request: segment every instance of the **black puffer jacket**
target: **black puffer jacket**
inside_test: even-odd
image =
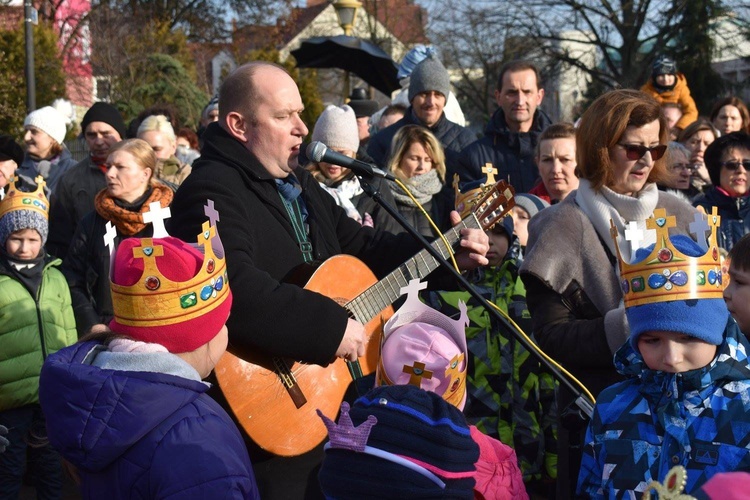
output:
[[[534,160],[534,153],[539,137],[544,129],[550,125],[551,121],[544,112],[538,109],[535,113],[532,126],[529,132],[523,133],[509,131],[502,109],[498,109],[491,118],[485,130],[485,136],[472,144],[462,151],[459,160],[459,172],[462,181],[484,180],[486,175],[482,172],[482,168],[486,163],[490,163],[499,171],[495,178],[506,180],[515,188],[516,192],[523,193],[527,192],[534,187],[539,178],[539,172]]]
[[[209,198],[221,216],[217,226],[225,250],[230,287],[233,292],[232,313],[227,324],[232,344],[241,349],[250,349],[324,365],[333,359],[346,328],[347,312],[334,300],[283,281],[295,272],[304,262],[290,219],[279,195],[274,179],[251,153],[217,124],[210,124],[203,135],[204,145],[191,173],[178,190],[171,208],[172,218],[167,221],[170,234],[186,241],[195,241],[205,219],[204,206]],[[309,214],[309,235],[313,248],[314,258],[321,261],[343,252],[359,257],[380,277],[416,253],[416,244],[406,235],[394,235],[361,225],[347,216],[345,212],[305,169],[299,168],[295,170]]]
[[[718,240],[719,246],[729,251],[733,246],[741,237],[750,232],[750,219],[747,218],[750,214],[750,199],[748,196],[738,197],[730,197],[714,186],[703,195],[695,199],[694,206],[700,206],[704,208],[706,212],[710,214],[713,206],[718,207],[718,214],[721,218]]]

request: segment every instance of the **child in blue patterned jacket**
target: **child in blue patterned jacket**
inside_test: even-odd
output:
[[[578,485],[578,498],[640,498],[651,481],[662,481],[673,466],[682,465],[687,471],[686,493],[695,491],[716,473],[750,469],[750,415],[747,395],[750,388],[750,345],[730,315],[721,296],[722,280],[717,252],[712,254],[712,247],[698,244],[687,236],[674,236],[671,241],[657,237],[657,245],[638,251],[634,265],[621,264],[621,279],[631,339],[615,354],[615,366],[629,379],[606,389],[600,394],[588,430]],[[663,224],[666,218],[655,219]]]

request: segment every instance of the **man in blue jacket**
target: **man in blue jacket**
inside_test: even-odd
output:
[[[494,113],[485,129],[485,136],[467,147],[461,154],[459,161],[459,168],[463,180],[482,180],[485,176],[481,169],[489,161],[498,171],[497,179],[508,180],[517,192],[527,192],[539,181],[539,172],[534,160],[534,153],[539,137],[544,129],[551,124],[550,118],[539,108],[544,97],[538,70],[532,63],[525,61],[512,61],[501,69],[495,96],[499,109]]]

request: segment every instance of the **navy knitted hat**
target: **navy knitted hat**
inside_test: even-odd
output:
[[[724,299],[701,299],[679,300],[652,303],[625,308],[630,330],[630,341],[633,348],[637,351],[637,342],[640,335],[649,331],[666,331],[686,334],[714,345],[720,345],[723,340],[723,334],[729,315]],[[705,251],[694,241],[690,237],[683,235],[676,235],[670,238],[675,248],[687,256],[694,257],[703,255]],[[634,264],[648,257],[653,249],[652,244],[651,247],[637,250]]]
[[[48,233],[48,221],[41,213],[31,210],[12,210],[5,214],[0,220],[0,241],[4,247],[9,236],[14,232],[26,229],[35,229],[40,235],[42,239],[42,246],[46,244]]]
[[[475,464],[479,457],[479,447],[472,438],[463,414],[437,394],[409,385],[394,385],[375,388],[356,401],[349,412],[344,404],[338,426],[328,421],[329,441],[319,475],[320,484],[326,497],[340,499],[367,499],[405,498],[416,499],[459,498],[473,499]],[[356,431],[347,433],[345,429],[349,428],[349,417]],[[352,434],[362,434],[362,440]],[[360,431],[369,428],[369,434]],[[358,444],[361,451],[354,451]]]

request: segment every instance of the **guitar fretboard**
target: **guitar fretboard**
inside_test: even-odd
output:
[[[424,248],[418,253],[378,282],[367,289],[349,302],[345,306],[361,324],[366,324],[388,306],[401,296],[401,288],[407,286],[411,279],[422,279],[438,267],[438,261]],[[481,227],[477,218],[472,214],[443,234],[450,245],[447,249],[440,237],[430,245],[437,250],[443,258],[448,259],[454,251],[453,247],[460,239],[460,230],[464,228],[476,229]]]

